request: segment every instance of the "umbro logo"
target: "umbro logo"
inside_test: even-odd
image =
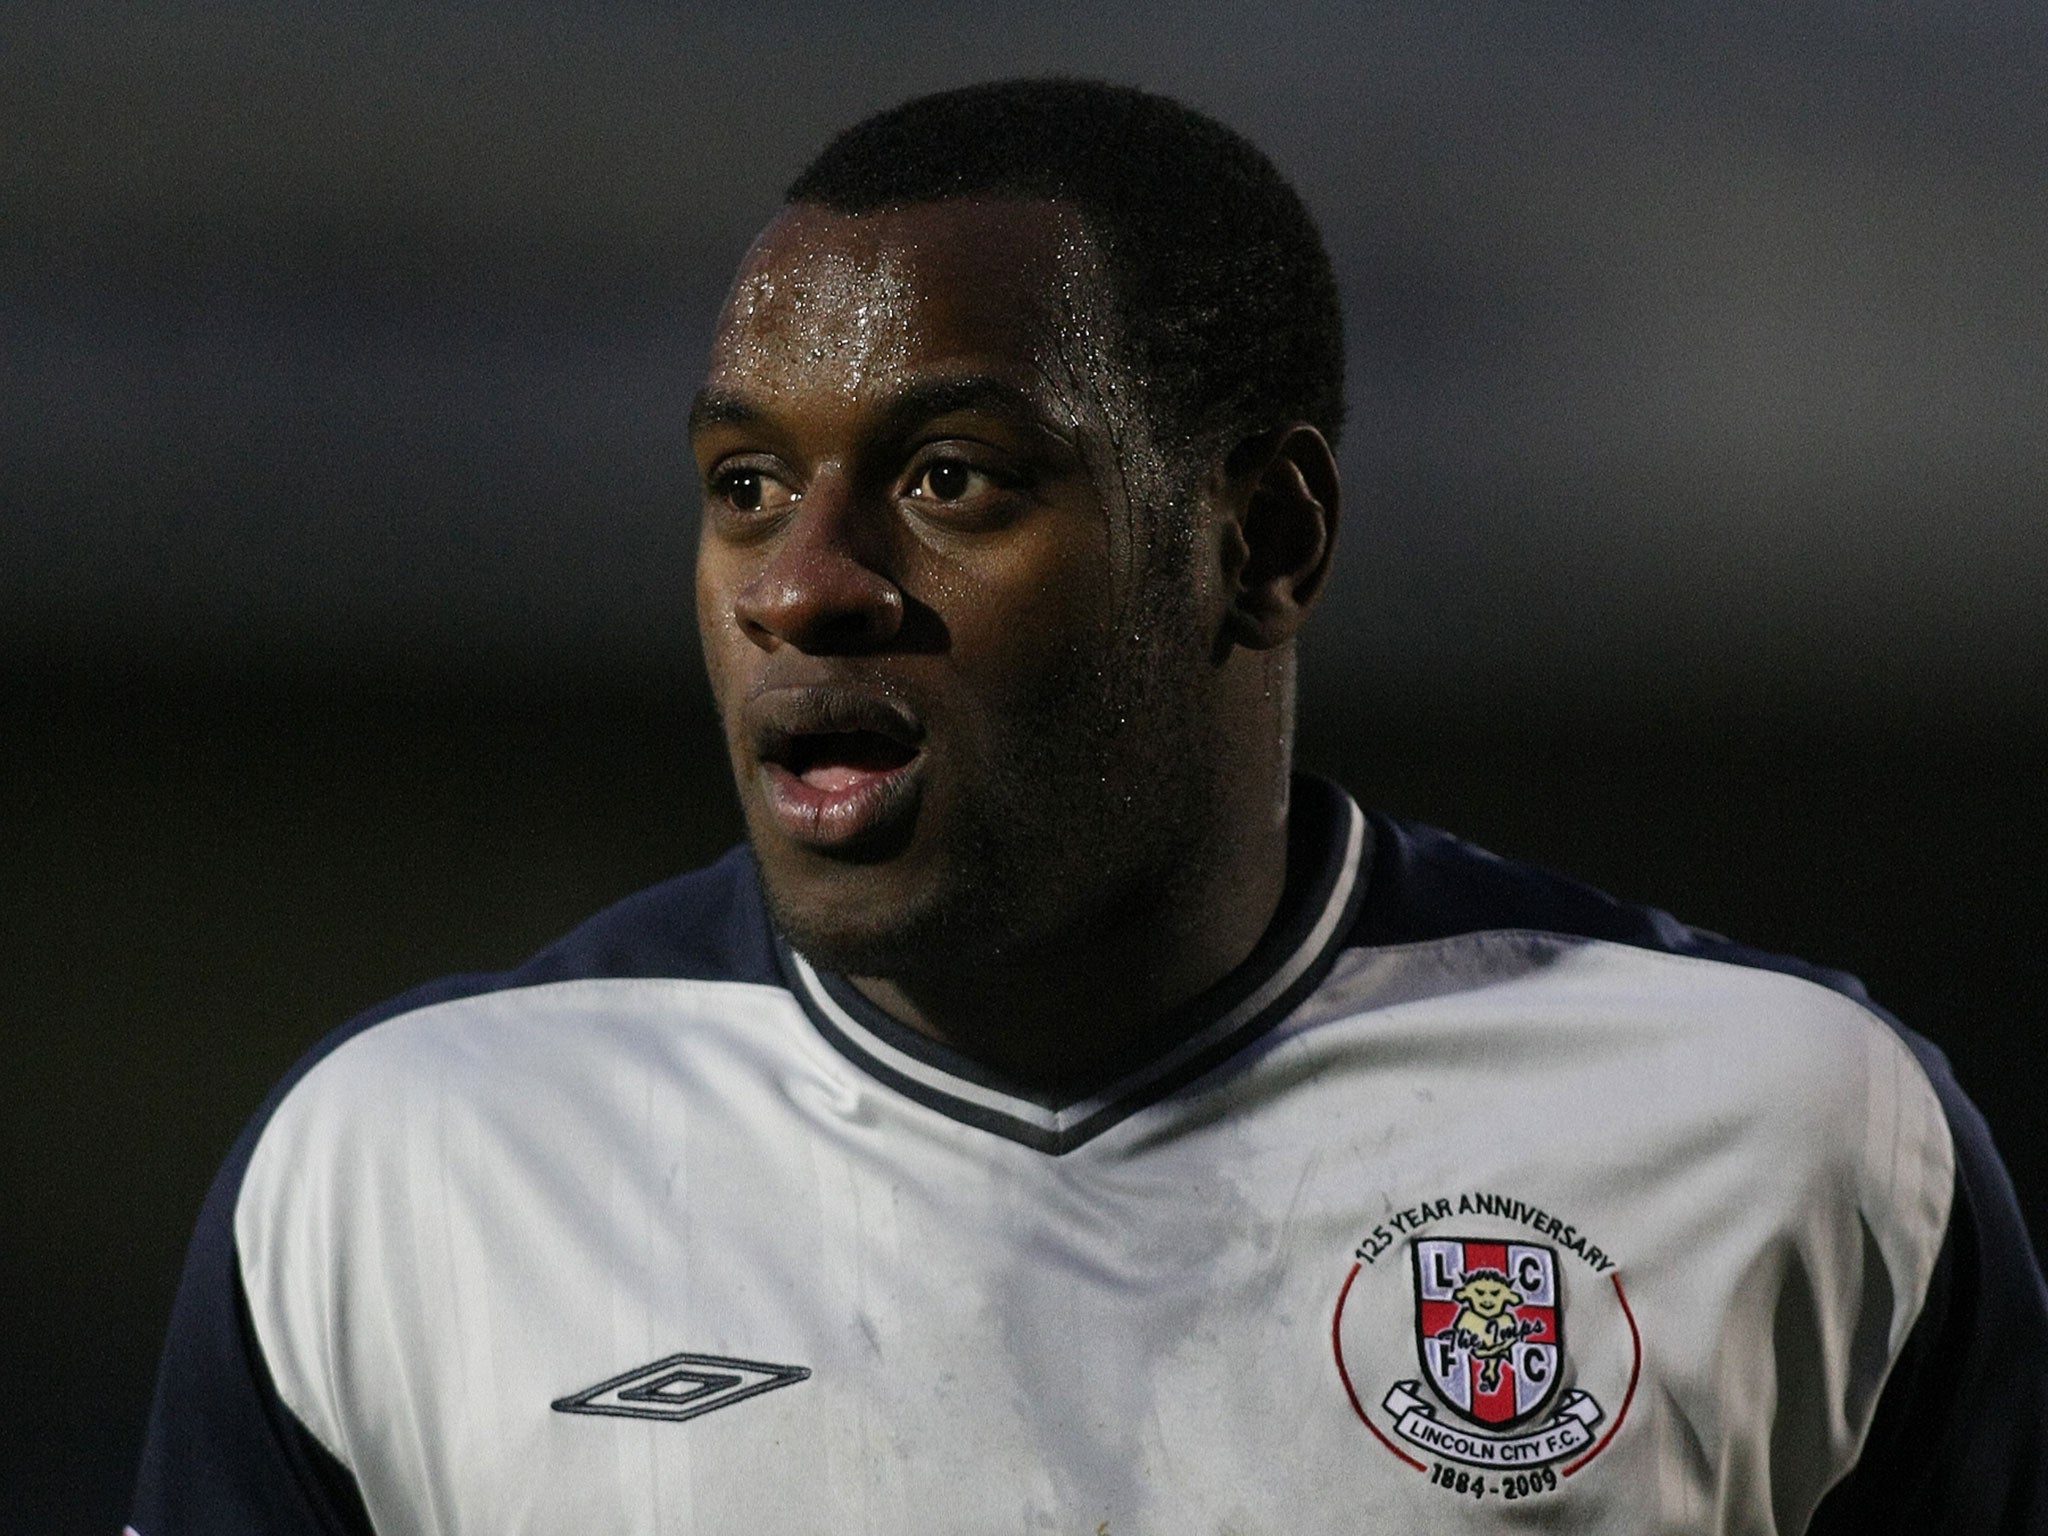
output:
[[[812,1374],[808,1368],[697,1354],[675,1354],[553,1402],[550,1407],[558,1412],[681,1421],[723,1408],[747,1398],[806,1380]]]

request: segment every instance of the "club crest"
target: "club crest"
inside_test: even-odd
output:
[[[1558,1305],[1556,1253],[1548,1247],[1533,1244],[1457,1238],[1419,1240],[1412,1245],[1417,1350],[1425,1378],[1445,1405],[1472,1424],[1495,1431],[1513,1428],[1537,1415],[1557,1392],[1563,1355],[1562,1315]]]
[[[1386,1451],[1456,1497],[1547,1498],[1598,1457],[1626,1421],[1642,1366],[1642,1341],[1616,1259],[1578,1226],[1518,1196],[1479,1189],[1420,1198],[1391,1210],[1359,1240],[1337,1294],[1330,1330],[1338,1375],[1353,1412]]]

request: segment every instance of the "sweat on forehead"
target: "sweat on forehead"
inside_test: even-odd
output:
[[[942,321],[1018,353],[1053,346],[1071,359],[1083,348],[1106,353],[1113,321],[1098,256],[1085,229],[1071,210],[1043,201],[954,201],[850,215],[802,203],[787,208],[766,228],[744,260],[721,318],[715,363],[723,350],[774,334],[785,343],[799,339],[823,357],[900,358],[912,323]]]
[[[880,446],[954,409],[994,410],[1069,444],[1098,488],[1117,570],[1141,565],[1183,487],[1167,470],[1135,376],[1122,360],[1115,308],[1100,251],[1077,211],[1059,202],[1028,198],[961,198],[851,213],[800,202],[786,207],[760,236],[741,266],[714,339],[705,386],[691,412],[692,431],[740,421],[806,455]]]
[[[1147,438],[1137,389],[1118,357],[1117,321],[1100,254],[1077,212],[1056,202],[1031,199],[961,199],[853,214],[800,203],[785,208],[750,249],[726,303],[712,349],[707,387],[692,421],[711,408],[727,411],[738,394],[778,400],[821,389],[882,404],[923,380],[954,373],[1004,379],[1035,403],[1047,426],[1069,437],[1100,436],[1118,460],[1129,458]]]

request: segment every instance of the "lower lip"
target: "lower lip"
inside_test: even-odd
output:
[[[781,829],[794,841],[822,850],[849,850],[886,832],[914,812],[923,754],[900,766],[887,769],[851,769],[834,773],[831,788],[808,782],[776,763],[763,763],[760,768],[767,806]]]

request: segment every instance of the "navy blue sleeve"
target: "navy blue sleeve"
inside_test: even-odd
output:
[[[1938,1049],[1903,1031],[1929,1074],[1949,1120],[1957,1157],[1955,1199],[1937,1268],[1919,1319],[1885,1387],[1862,1455],[1853,1471],[1827,1495],[1809,1528],[1810,1536],[1918,1536],[1932,1532],[1967,1532],[1974,1536],[2044,1536],[2048,1531],[2048,1293],[2011,1185],[1979,1111],[1965,1098]]]
[[[253,1126],[218,1177],[206,1201],[188,1255],[162,1360],[130,1523],[137,1536],[358,1536],[372,1529],[349,1473],[300,1425],[275,1392],[248,1318],[233,1241],[234,1203],[253,1138]]]

